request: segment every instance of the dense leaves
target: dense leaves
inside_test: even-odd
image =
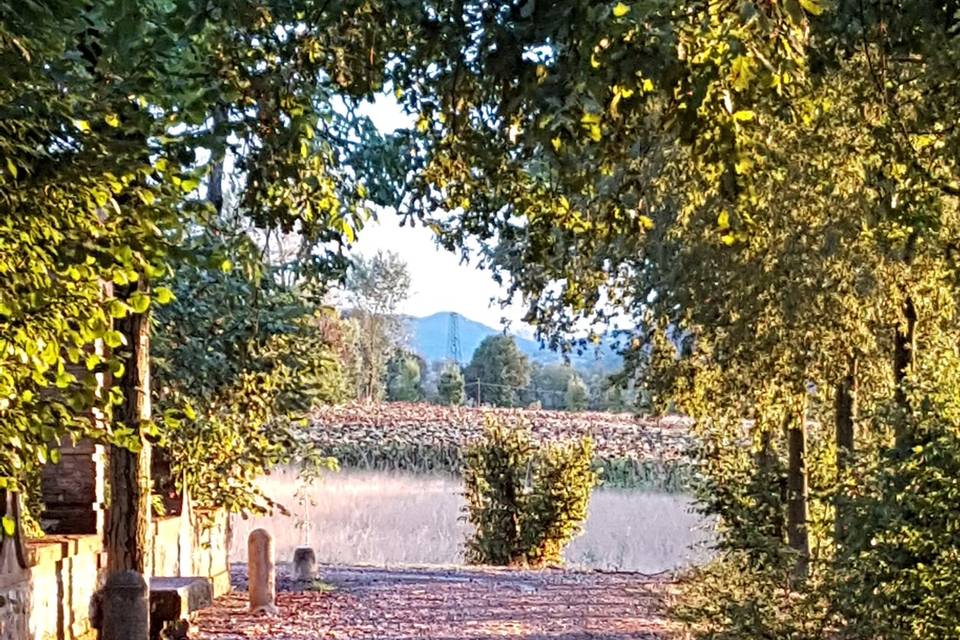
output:
[[[564,547],[581,531],[592,489],[598,484],[599,476],[592,467],[593,445],[589,438],[566,442],[552,442],[538,447],[531,442],[529,431],[521,424],[510,426],[490,420],[482,438],[467,449],[463,469],[466,518],[474,530],[466,545],[467,561],[478,564],[538,566],[562,564]]]
[[[467,395],[477,405],[485,404],[500,407],[510,407],[519,406],[524,398],[524,393],[530,381],[530,365],[528,359],[519,349],[511,336],[503,335],[486,337],[476,349],[470,362],[463,372]]]
[[[203,228],[215,228],[223,210],[239,211],[265,248],[276,230],[299,234],[295,265],[302,276],[337,277],[345,267],[343,248],[363,222],[368,204],[394,200],[397,162],[382,161],[392,147],[357,110],[359,102],[383,87],[386,59],[376,55],[373,43],[405,38],[403,15],[385,16],[374,3],[362,0],[343,3],[162,0],[145,2],[60,0],[42,3],[0,2],[0,59],[6,71],[0,81],[0,202],[0,439],[0,483],[21,481],[31,466],[57,460],[56,445],[85,436],[139,448],[142,436],[158,437],[155,424],[127,425],[110,421],[119,390],[97,387],[120,375],[126,353],[124,338],[112,322],[171,300],[169,288],[127,287],[132,282],[162,280],[193,260],[180,244]]]
[[[153,354],[157,419],[161,436],[155,455],[167,465],[160,477],[185,483],[195,501],[203,507],[223,506],[233,511],[249,512],[273,505],[257,488],[257,477],[276,466],[298,462],[308,474],[331,463],[314,451],[302,428],[304,414],[314,406],[344,401],[349,390],[338,353],[341,346],[330,341],[340,336],[325,329],[339,321],[334,311],[320,307],[307,290],[282,284],[268,264],[257,274],[239,269],[223,270],[224,261],[233,258],[239,261],[244,249],[257,251],[243,234],[234,250],[206,234],[191,239],[194,261],[176,270],[170,284],[175,300],[157,310]]]

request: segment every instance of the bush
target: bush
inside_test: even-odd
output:
[[[510,427],[491,420],[486,427],[484,438],[467,448],[463,473],[465,482],[466,519],[475,529],[466,546],[466,559],[473,564],[489,564],[505,566],[541,566],[562,563],[563,548],[581,531],[591,493],[600,478],[592,466],[593,444],[589,438],[538,447],[532,443],[529,430],[523,426]]]

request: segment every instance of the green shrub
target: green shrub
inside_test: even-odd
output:
[[[467,542],[466,557],[469,563],[509,566],[541,566],[562,563],[563,549],[581,530],[590,496],[600,477],[592,466],[593,444],[589,438],[537,447],[532,443],[529,431],[525,426],[510,427],[490,420],[486,427],[484,438],[467,448],[463,473],[465,484],[466,518],[475,530]]]

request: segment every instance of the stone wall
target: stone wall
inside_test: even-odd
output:
[[[98,534],[49,536],[27,543],[27,569],[21,569],[16,562],[10,538],[0,544],[0,640],[72,640],[94,638],[90,617],[91,598],[103,579],[106,557]],[[185,515],[156,519],[153,524],[154,538],[153,559],[155,576],[205,576],[212,579],[215,597],[226,593],[230,588],[228,568],[229,522],[226,512],[194,513],[185,508]]]

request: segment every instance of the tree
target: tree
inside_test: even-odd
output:
[[[387,400],[392,401],[417,402],[423,398],[423,392],[421,382],[421,373],[425,368],[425,364],[421,365],[423,361],[415,355],[398,350],[389,361],[387,367]]]
[[[277,266],[262,263],[257,271],[224,267],[225,263],[249,263],[241,256],[250,251],[260,256],[259,248],[244,234],[234,238],[224,230],[219,233],[201,233],[187,239],[194,261],[180,264],[168,281],[174,300],[156,310],[152,360],[154,379],[153,399],[160,436],[154,448],[157,489],[164,495],[186,488],[196,506],[247,513],[264,511],[277,505],[260,489],[259,476],[273,467],[300,463],[305,475],[329,463],[316,454],[299,426],[311,408],[342,401],[348,396],[348,384],[340,357],[342,333],[335,312],[322,306],[308,283],[290,287],[277,277]]]
[[[584,410],[588,407],[589,397],[589,391],[586,384],[578,374],[575,373],[568,379],[565,391],[565,408],[572,411],[580,411]]]
[[[789,570],[798,602],[817,602],[823,576],[810,576],[810,562],[853,552],[836,532],[851,529],[846,503],[862,493],[865,470],[892,450],[900,460],[925,451],[913,416],[940,395],[929,367],[957,359],[946,347],[959,331],[956,298],[960,131],[954,127],[960,104],[951,76],[959,60],[956,6],[933,2],[809,2],[538,3],[487,10],[479,3],[460,3],[432,17],[445,47],[420,47],[405,100],[423,118],[425,169],[415,186],[424,208],[458,212],[437,221],[447,246],[462,249],[479,240],[486,261],[530,307],[528,318],[552,344],[565,345],[583,324],[606,326],[613,316],[633,324],[636,338],[624,354],[633,372],[644,372],[654,406],[673,405],[696,418],[705,478],[704,504],[722,523],[721,547],[730,561],[747,556],[756,585],[769,585]],[[741,623],[749,611],[763,610],[743,596],[717,614],[714,638],[732,627],[752,637],[804,637],[797,632]],[[823,570],[842,574],[850,568],[839,562]]]
[[[530,366],[527,358],[518,349],[512,336],[496,335],[484,339],[474,353],[472,359],[464,371],[464,377],[467,394],[476,404],[490,404],[495,406],[508,407],[517,406],[523,392],[530,382]]]
[[[464,379],[459,366],[453,364],[445,367],[441,372],[438,384],[438,400],[439,404],[458,406],[463,404],[465,397],[465,386]]]
[[[379,252],[369,259],[359,258],[352,266],[344,288],[361,328],[360,343],[363,360],[362,381],[359,390],[359,397],[363,399],[380,399],[385,393],[384,383],[387,373],[386,369],[390,351],[402,342],[403,328],[402,319],[396,314],[399,304],[409,295],[410,277],[406,265],[397,254],[390,252]]]
[[[561,364],[551,364],[545,365],[533,364],[531,373],[529,397],[529,401],[537,401],[543,409],[552,410],[566,408],[566,400],[565,396],[568,382],[576,374],[571,367]]]
[[[209,175],[211,201],[218,201],[224,156],[229,151],[237,171],[232,196],[253,228],[298,231],[304,242],[298,258],[305,274],[329,277],[343,269],[342,248],[362,221],[368,200],[387,202],[393,172],[380,163],[376,130],[349,106],[382,87],[386,61],[356,50],[357,43],[371,44],[387,18],[368,2],[288,4],[225,0],[207,4],[201,12],[194,3],[85,2],[63,0],[47,3],[0,3],[0,57],[9,71],[0,81],[0,104],[8,126],[0,136],[4,164],[0,192],[5,205],[0,224],[0,271],[8,275],[0,285],[0,338],[2,357],[0,428],[6,446],[0,456],[3,486],[15,484],[36,464],[57,459],[56,444],[88,435],[118,445],[110,533],[111,567],[148,571],[143,533],[148,530],[147,440],[157,437],[147,414],[148,309],[169,299],[169,289],[147,288],[177,261],[190,259],[177,248],[187,231],[206,226],[222,204],[209,205],[196,192]],[[124,383],[98,395],[94,379],[110,372]],[[407,21],[394,13],[389,33],[402,39]],[[111,424],[90,421],[90,415],[105,415]],[[103,282],[113,282],[115,294],[104,293]],[[205,163],[201,149],[212,152]]]

